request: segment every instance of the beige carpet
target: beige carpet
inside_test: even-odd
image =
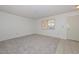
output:
[[[35,35],[31,35],[17,38],[9,40],[1,41],[0,44],[0,54],[48,54],[63,53],[79,53],[79,42],[74,41],[70,40],[65,40],[51,37],[41,35],[37,35],[33,34]]]

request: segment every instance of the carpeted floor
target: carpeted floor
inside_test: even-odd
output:
[[[31,35],[22,37],[16,38],[9,40],[1,41],[0,44],[0,54],[48,54],[63,53],[67,53],[65,54],[70,53],[79,53],[79,42],[70,40],[65,40],[51,37],[40,35],[39,35],[33,34],[35,35]]]

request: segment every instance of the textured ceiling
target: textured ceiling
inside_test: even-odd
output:
[[[6,12],[20,16],[21,16],[33,19],[39,19],[43,17],[55,15],[63,13],[68,12],[75,10],[74,5],[0,5],[0,10]]]

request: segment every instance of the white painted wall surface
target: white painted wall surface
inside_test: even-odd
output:
[[[73,16],[69,17],[67,21],[68,21],[69,28],[67,32],[67,36],[69,40],[70,39],[74,40],[79,41],[79,15],[75,16]]]
[[[41,34],[54,37],[62,38],[66,38],[66,31],[65,33],[66,30],[65,25],[66,27],[66,22],[64,18],[61,16],[55,16],[56,21],[55,28],[54,30],[45,30],[41,29],[41,21],[45,19],[41,19],[37,21],[38,27],[37,25],[38,29],[38,33]]]
[[[35,24],[33,20],[31,19],[25,18],[18,16],[7,13],[3,12],[0,12],[0,41],[4,40],[18,37],[27,35],[35,33],[35,30],[33,29],[35,29],[33,25]]]
[[[41,27],[41,20],[42,20],[45,18],[34,20],[26,18],[25,18],[18,16],[3,12],[0,12],[0,41],[4,40],[18,37],[27,35],[32,34],[36,34],[34,33],[41,34],[49,36],[56,37],[60,38],[67,39],[67,20],[66,22],[67,18],[67,17],[77,15],[79,15],[79,11],[72,11],[74,12],[70,12],[58,15],[54,16],[49,16],[51,17],[55,17],[56,21],[56,25],[55,30],[42,30]]]
[[[54,16],[50,16],[51,18],[54,17],[56,19],[56,23],[55,30],[42,30],[41,27],[41,21],[45,19],[44,18],[40,19],[37,20],[37,31],[38,29],[37,33],[49,36],[56,37],[64,39],[67,39],[67,28],[68,30],[67,25],[67,19],[69,16],[78,15],[79,15],[79,11],[72,11],[74,12],[70,12],[58,15]]]

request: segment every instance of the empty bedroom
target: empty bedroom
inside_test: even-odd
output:
[[[79,52],[79,6],[77,5],[0,5],[0,54],[78,54]]]

